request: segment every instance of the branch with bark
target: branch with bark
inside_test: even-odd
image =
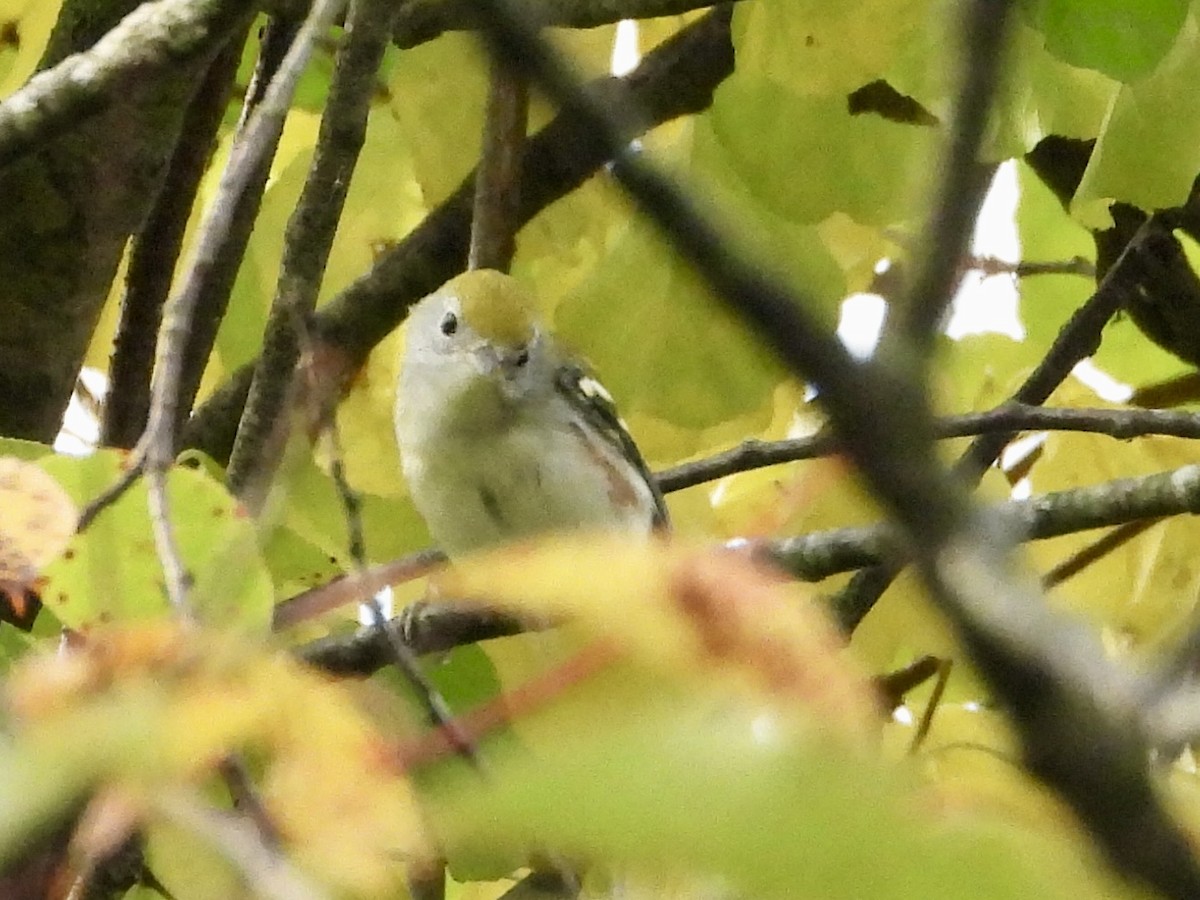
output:
[[[589,123],[614,155],[613,171],[624,188],[707,285],[792,370],[817,384],[832,422],[842,436],[848,454],[897,523],[933,600],[947,617],[998,701],[1010,711],[1030,770],[1064,796],[1117,869],[1173,898],[1200,894],[1200,869],[1184,834],[1159,803],[1148,771],[1146,734],[1140,724],[1136,681],[1111,667],[1093,634],[1047,609],[1034,582],[1015,564],[1009,537],[995,520],[973,507],[960,483],[938,464],[933,449],[933,419],[922,384],[913,380],[912,344],[865,363],[855,360],[808,310],[816,308],[760,262],[740,258],[679,187],[645,161],[623,152],[631,135],[622,121],[579,88],[567,69],[507,1],[490,0],[477,6],[494,52],[531,77],[564,108]],[[970,19],[1002,28],[1011,5],[1000,0],[975,0]],[[1140,811],[1135,827],[1129,827],[1128,810]]]
[[[6,361],[0,376],[0,433],[50,443],[57,434],[89,342],[129,238],[140,228],[159,189],[187,107],[212,59],[232,37],[244,33],[255,11],[255,4],[222,0],[165,0],[142,4],[113,0],[104,3],[70,0],[61,11],[60,20],[73,26],[59,28],[41,64],[45,69],[0,106],[0,195],[6,198],[5,216],[0,221],[0,255],[10,274],[0,282],[0,353]],[[37,315],[30,315],[30,298],[37,298]]]
[[[349,379],[376,345],[401,323],[409,306],[466,268],[475,177],[469,176],[458,189],[405,238],[381,256],[368,271],[315,314],[312,325],[316,342],[330,350],[329,356],[340,361],[341,378]],[[721,6],[682,30],[647,54],[636,69],[621,78],[605,77],[591,84],[588,91],[608,105],[638,110],[639,132],[683,115],[699,112],[710,106],[714,89],[733,71],[733,52],[730,40],[730,8]],[[527,142],[519,192],[518,223],[525,224],[546,207],[583,183],[611,159],[610,149],[578,117],[562,113]],[[199,449],[221,462],[227,461],[255,363],[240,369],[197,410],[183,431],[183,445]]]

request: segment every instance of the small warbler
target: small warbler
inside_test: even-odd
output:
[[[578,360],[565,353],[538,319],[533,298],[517,280],[494,270],[477,270],[458,276],[416,304],[409,315],[395,408],[395,427],[404,472],[414,502],[436,542],[451,556],[538,533],[589,528],[645,533],[668,522],[665,503],[643,459],[616,411],[611,397]]]

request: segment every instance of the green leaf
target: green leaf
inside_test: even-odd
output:
[[[649,413],[681,426],[698,427],[713,424],[760,405],[783,376],[778,366],[745,327],[713,299],[687,264],[678,259],[646,221],[636,218],[586,283],[559,307],[554,324],[564,339],[591,361],[623,411]]]
[[[1200,165],[1200,93],[1193,89],[1200,77],[1200,21],[1191,13],[1177,41],[1152,75],[1122,87],[1114,100],[1076,195],[1072,211],[1087,218],[1091,224],[1103,224],[1096,216],[1096,207],[1106,208],[1106,201],[1116,199],[1150,210],[1181,205],[1187,198]]]
[[[5,40],[0,45],[0,98],[6,97],[21,87],[33,72],[59,15],[62,0],[3,0],[0,4],[0,22],[11,27]]]
[[[393,100],[388,109],[400,130],[411,143],[415,172],[425,204],[431,208],[446,198],[472,168],[479,156],[484,106],[487,88],[487,67],[475,37],[465,32],[449,32],[435,40],[399,54],[387,87]]]
[[[75,536],[64,555],[46,567],[42,600],[66,626],[79,629],[108,622],[146,619],[169,614],[162,570],[151,529],[146,485],[141,479],[116,502],[100,513],[85,533]],[[224,626],[266,630],[274,596],[267,569],[259,554],[254,524],[220,482],[195,470],[176,467],[167,474],[170,521],[182,561],[193,578],[192,603],[200,620]],[[117,481],[127,457],[122,451],[100,451],[84,459],[56,456],[43,459],[39,465],[55,478],[78,505],[83,506]]]
[[[796,93],[844,99],[845,94],[887,74],[912,41],[931,28],[929,0],[901,3],[890,0],[865,0],[853,4],[831,3],[820,0],[760,0],[735,7],[732,31],[737,60],[737,75],[763,76]],[[925,57],[925,69],[938,68],[940,59]]]
[[[1186,18],[1189,5],[1188,0],[1042,0],[1034,11],[1034,18],[1046,35],[1046,46],[1049,51],[1071,65],[1098,70],[1120,81],[1130,82],[1149,73],[1163,60],[1178,36]]]
[[[936,152],[938,131],[929,127],[891,122],[877,115],[850,115],[845,97],[808,96],[786,90],[775,81],[737,73],[718,88],[710,114],[713,133],[730,169],[739,176],[746,189],[764,208],[797,223],[815,223],[842,211],[861,223],[881,225],[908,219],[923,208],[930,153]]]
[[[645,414],[690,430],[713,426],[762,408],[786,375],[762,341],[710,294],[687,262],[683,262],[649,222],[638,215],[614,236],[583,282],[557,306],[554,325],[570,346],[590,359],[626,415]],[[667,165],[690,176],[704,213],[736,247],[796,286],[813,305],[808,311],[833,327],[845,288],[844,275],[822,239],[819,228],[783,217],[746,188],[719,145],[709,116],[701,115],[675,130],[668,140],[655,136]]]
[[[54,451],[52,447],[38,442],[6,437],[0,437],[0,456],[9,456],[29,461],[53,454]]]
[[[344,505],[330,476],[323,471],[309,455],[287,468],[279,489],[283,496],[282,522],[296,537],[321,550],[327,557],[327,561],[344,572],[352,566],[348,557],[349,540]],[[360,511],[368,559],[374,561],[393,559],[429,545],[428,531],[407,497],[384,497],[359,491]],[[285,561],[277,560],[275,565],[285,565]],[[398,482],[401,476],[397,469],[395,476]]]
[[[1019,197],[1016,218],[1023,259],[1033,262],[1065,261],[1077,256],[1094,259],[1096,248],[1089,232],[1069,217],[1053,194],[1024,162],[1018,165]],[[1077,275],[1042,275],[1018,280],[1020,296],[1020,318],[1026,329],[1028,341],[1035,347],[1047,348],[1073,312],[1095,292],[1095,279]]]
[[[926,816],[925,805],[898,777],[772,712],[724,702],[719,709],[643,695],[623,708],[600,706],[604,728],[562,728],[558,740],[527,754],[494,755],[492,775],[484,785],[472,771],[446,780],[440,800],[428,807],[439,832],[449,840],[453,854],[464,848],[534,847],[589,859],[606,859],[632,870],[720,879],[747,896],[802,898],[914,898],[948,897],[1000,898],[1108,896],[1088,870],[1095,865],[1087,852],[1072,853],[1057,840],[1033,837],[960,818],[950,827]]]

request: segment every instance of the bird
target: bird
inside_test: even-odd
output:
[[[565,349],[539,317],[535,295],[516,278],[492,269],[477,269],[455,277],[415,304],[408,315],[393,418],[403,471],[413,502],[435,541],[451,558],[512,541],[549,533],[587,529],[646,535],[669,527],[669,516],[661,491],[609,394],[582,360]]]

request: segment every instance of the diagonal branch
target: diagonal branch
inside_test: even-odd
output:
[[[380,257],[375,266],[315,314],[314,327],[318,339],[342,351],[347,374],[360,367],[373,347],[401,323],[410,305],[465,268],[474,186],[470,177],[402,241]],[[709,107],[715,89],[733,70],[729,7],[720,7],[685,28],[647,54],[637,68],[622,78],[599,78],[588,89],[609,104],[639,109],[643,129]],[[526,143],[518,213],[518,224],[527,223],[540,211],[584,182],[611,158],[607,147],[578,118],[561,114]],[[198,410],[184,431],[184,445],[201,449],[219,461],[227,460],[253,371],[253,363],[240,370]]]
[[[25,86],[0,104],[0,169],[47,141],[79,125],[80,121],[100,112],[130,85],[164,68],[209,51],[213,44],[212,33],[231,32],[237,22],[248,19],[258,3],[223,0],[162,0],[141,4],[89,50],[69,56],[53,68],[35,75]]]
[[[1121,306],[1139,267],[1137,260],[1156,220],[1151,219],[1136,233],[1118,259],[1105,275],[1092,297],[1077,310],[1060,330],[1047,354],[1014,394],[1014,403],[1039,404],[1045,402],[1079,362],[1094,353],[1100,343],[1103,328]],[[892,564],[868,569],[858,573],[832,602],[848,618],[858,621],[867,614],[900,571]],[[959,475],[969,483],[976,483],[1016,435],[1012,432],[999,431],[983,434],[975,439],[958,461],[956,468]]]
[[[131,246],[128,272],[111,364],[100,441],[103,446],[131,448],[145,428],[148,416],[155,340],[199,184],[212,155],[217,130],[224,115],[238,67],[245,35],[230,40],[210,65],[199,90],[189,104],[163,183],[147,218]]]
[[[350,7],[343,46],[339,51],[327,106],[323,114],[312,164],[299,201],[289,220],[278,281],[266,327],[263,346],[226,474],[231,491],[241,497],[254,487],[265,491],[273,477],[276,455],[287,426],[288,395],[300,352],[299,331],[312,316],[344,204],[365,137],[370,104],[375,91],[375,78],[387,44],[394,10],[390,4],[361,0]],[[256,508],[258,499],[250,497],[249,507]]]
[[[1018,432],[1047,431],[1095,433],[1123,440],[1157,434],[1200,440],[1200,416],[1195,413],[1153,409],[1053,408],[1011,402],[991,410],[944,417],[935,422],[936,437],[944,439],[1001,433],[1010,441]],[[841,451],[836,433],[824,430],[809,437],[776,441],[749,440],[727,451],[676,466],[657,475],[663,493],[684,489],[729,475],[774,465],[828,456]]]
[[[508,272],[515,250],[522,157],[526,138],[529,100],[528,86],[525,80],[493,62],[490,67],[488,98],[485,112],[481,158],[476,171],[474,203],[468,263],[468,269],[493,269]]]
[[[616,23],[624,19],[641,19],[681,14],[713,5],[712,0],[522,0],[521,10],[531,21],[543,26],[587,28]],[[453,0],[412,0],[403,4],[394,31],[394,42],[404,49],[435,38],[446,31],[470,29],[474,27],[474,17],[469,5]]]
[[[968,250],[977,215],[996,167],[980,161],[980,150],[990,118],[992,99],[1001,81],[1007,45],[1009,6],[1005,0],[977,0],[962,10],[964,39],[961,85],[951,121],[951,133],[945,159],[941,167],[943,174],[925,230],[916,275],[901,304],[896,328],[885,331],[881,352],[893,352],[892,339],[902,342],[904,351],[913,355],[912,364],[925,364],[962,273],[962,262]]]
[[[733,254],[723,236],[668,177],[624,150],[631,134],[612,112],[584,93],[560,60],[505,0],[491,0],[476,5],[493,51],[537,83],[564,108],[588,123],[614,154],[613,172],[625,189],[695,271],[789,368],[817,383],[833,423],[872,490],[897,521],[933,600],[948,618],[995,696],[1010,712],[1031,771],[1065,797],[1117,869],[1172,898],[1200,896],[1200,869],[1184,834],[1158,801],[1148,772],[1146,736],[1139,719],[1138,690],[1133,678],[1109,665],[1095,636],[1077,623],[1048,611],[1035,582],[1015,565],[1010,538],[994,520],[973,507],[961,485],[940,467],[933,452],[933,418],[922,386],[905,376],[912,367],[856,361],[808,310],[814,308],[760,264]]]

